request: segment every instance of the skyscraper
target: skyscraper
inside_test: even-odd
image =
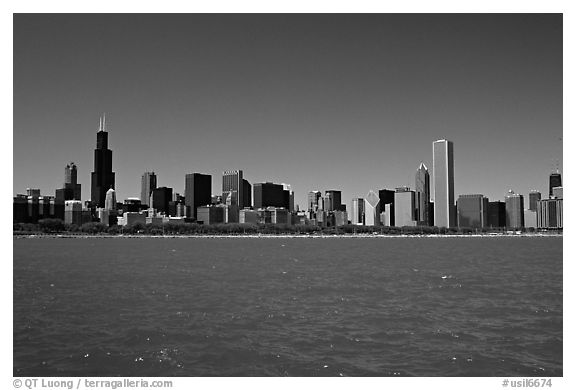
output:
[[[145,205],[150,206],[150,196],[153,190],[157,188],[157,177],[154,172],[146,172],[142,175],[141,186],[141,203]]]
[[[430,225],[431,221],[429,209],[430,205],[430,178],[427,166],[421,163],[415,175],[415,183],[416,221],[421,225]]]
[[[380,226],[380,200],[377,194],[371,189],[365,199],[364,205],[365,207],[364,211],[365,219],[365,226]]]
[[[505,198],[506,210],[506,228],[518,229],[524,227],[524,205],[523,196],[519,194],[515,194],[511,189],[508,194]]]
[[[193,173],[185,175],[185,194],[186,216],[190,218],[197,219],[197,208],[201,206],[211,205],[211,184],[212,178],[210,174]]]
[[[308,206],[308,211],[315,212],[318,210],[319,203],[319,199],[320,199],[322,195],[320,191],[312,191],[308,193],[308,203],[307,208]]]
[[[222,197],[223,201],[228,198],[229,195],[231,195],[231,200],[233,205],[237,205],[240,209],[245,207],[244,200],[244,189],[243,170],[235,170],[233,171],[224,171],[222,180]]]
[[[541,194],[540,192],[535,190],[531,190],[529,194],[529,210],[532,211],[537,211],[537,202],[542,199],[541,198]]]
[[[452,141],[443,140],[433,141],[433,162],[434,206],[434,215],[435,225],[439,227],[452,227],[456,226],[454,198],[454,168],[453,145]]]
[[[286,196],[287,191],[285,191],[283,185],[267,182],[265,183],[256,183],[253,185],[254,197],[254,209],[270,207],[281,207],[289,209],[289,197]]]
[[[77,168],[74,162],[70,162],[65,169],[65,175],[64,188],[72,193],[72,198],[65,200],[81,200],[81,185],[77,183]]]
[[[91,201],[93,206],[103,208],[105,205],[105,196],[108,189],[115,187],[115,175],[112,169],[112,151],[108,147],[108,133],[106,130],[105,116],[100,118],[99,130],[97,133],[97,145],[94,151],[94,172],[92,172],[91,189]]]
[[[105,205],[104,209],[108,211],[115,210],[116,210],[116,197],[115,190],[111,188],[106,192]]]
[[[380,211],[386,213],[386,220],[387,226],[395,226],[395,212],[394,208],[395,194],[395,190],[382,189],[378,191]]]
[[[325,208],[323,208],[327,211],[333,211],[338,210],[345,211],[345,207],[341,204],[341,191],[337,190],[329,190],[325,191]]]
[[[400,227],[405,226],[416,226],[415,199],[415,192],[410,190],[408,187],[400,187],[396,189],[394,203],[395,225]]]
[[[457,201],[457,207],[458,227],[479,228],[488,227],[488,220],[489,202],[487,198],[480,194],[471,194],[469,195],[460,195]]]
[[[252,188],[251,184],[248,180],[244,179],[242,181],[243,201],[243,208],[248,208],[252,207]]]
[[[152,203],[151,207],[155,209],[157,212],[161,212],[168,216],[169,212],[169,203],[172,198],[172,188],[164,187],[160,187],[152,190],[151,203]]]
[[[351,224],[358,225],[364,225],[364,214],[365,202],[363,198],[353,198],[352,200],[351,215]]]
[[[553,188],[562,186],[562,182],[561,175],[558,171],[550,174],[549,181],[549,196],[552,197],[553,195]]]

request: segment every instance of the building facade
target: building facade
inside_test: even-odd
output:
[[[434,208],[434,224],[439,227],[452,227],[456,226],[455,208],[454,201],[454,167],[453,142],[446,140],[438,140],[433,143],[433,174]]]
[[[288,210],[289,208],[289,197],[285,196],[287,192],[281,184],[276,184],[269,182],[263,183],[256,183],[253,185],[254,199],[254,208],[258,209],[270,207],[282,207]]]
[[[519,229],[524,228],[524,201],[523,196],[519,194],[515,194],[511,189],[508,194],[505,198],[506,210],[506,227],[509,229]]]
[[[364,199],[362,198],[353,198],[350,213],[351,220],[351,224],[358,225],[364,225]]]
[[[222,181],[222,199],[226,199],[230,195],[233,204],[238,206],[241,209],[245,207],[244,196],[244,187],[243,170],[234,170],[232,171],[224,171]]]
[[[365,226],[380,226],[380,199],[376,193],[372,190],[370,190],[365,199],[365,208],[364,212],[365,216]]]
[[[399,187],[396,189],[394,202],[395,226],[417,226],[416,215],[416,201],[415,192],[410,190],[408,187]]]
[[[499,201],[492,201],[494,202],[489,202],[488,207],[488,223],[487,227],[494,228],[502,228],[506,227],[506,206],[505,202]]]
[[[529,207],[528,209],[535,212],[537,209],[537,202],[542,199],[541,198],[541,194],[540,192],[535,190],[531,190],[529,194]]]
[[[561,175],[559,172],[554,172],[556,173],[551,173],[549,177],[549,196],[552,197],[553,195],[553,188],[562,186],[562,182]]]
[[[91,177],[91,200],[93,207],[98,207],[103,208],[105,205],[105,200],[106,192],[111,188],[115,188],[115,174],[112,170],[112,152],[108,147],[108,133],[106,130],[106,121],[105,116],[100,119],[100,125],[99,130],[97,133],[97,145],[94,151],[94,170]]]
[[[165,215],[169,215],[169,203],[172,198],[172,188],[164,187],[158,187],[152,191],[151,201],[152,205],[150,206],[160,213],[164,213]]]
[[[480,194],[471,194],[469,195],[460,195],[457,201],[457,212],[458,228],[483,228],[488,227],[489,202],[487,198]]]
[[[201,206],[211,205],[211,201],[212,186],[211,188],[212,179],[211,175],[198,173],[185,174],[185,190],[184,199],[186,210],[186,216],[195,220],[197,219],[197,208]]]
[[[416,219],[418,225],[431,225],[431,218],[429,210],[430,206],[430,178],[428,170],[425,164],[421,163],[415,175]]]
[[[142,204],[147,206],[151,206],[150,201],[150,197],[153,190],[157,188],[157,175],[153,172],[146,172],[142,175],[141,182],[141,197],[140,197]]]
[[[563,229],[563,199],[551,198],[553,199],[546,199],[538,201],[537,208],[537,228],[542,229]]]

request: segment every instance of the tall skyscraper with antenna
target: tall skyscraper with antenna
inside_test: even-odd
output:
[[[94,207],[104,208],[105,206],[106,192],[111,188],[115,188],[115,174],[112,170],[112,151],[108,147],[108,133],[106,130],[106,119],[104,114],[100,119],[99,128],[97,135],[97,145],[94,151],[94,171],[92,172],[91,183],[91,201]]]

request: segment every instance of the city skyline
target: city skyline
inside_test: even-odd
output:
[[[407,186],[414,189],[414,175],[421,161],[432,167],[431,142],[445,137],[455,143],[455,195],[481,193],[489,198],[503,200],[509,188],[526,196],[532,188],[547,194],[549,173],[562,168],[562,15],[357,15],[259,16],[255,15],[109,16],[15,15],[14,20],[14,195],[31,186],[50,196],[60,185],[62,168],[70,161],[76,161],[83,200],[87,200],[95,122],[100,113],[106,111],[118,200],[139,196],[142,173],[154,170],[161,185],[183,194],[184,174],[200,172],[212,175],[213,194],[219,194],[219,180],[224,170],[242,170],[248,182],[290,183],[300,208],[304,208],[309,191],[335,188],[342,191],[342,202],[349,206],[353,198],[364,197],[369,190]],[[166,38],[155,38],[143,29],[149,20],[158,20],[157,28],[166,27]],[[37,145],[39,128],[50,134],[32,156],[25,152]],[[175,73],[164,63],[160,58],[174,60]],[[59,95],[47,100],[46,91],[59,91]],[[146,54],[151,55],[150,63],[136,61]],[[193,66],[187,78],[182,64]],[[126,33],[120,30],[121,20],[127,23]]]

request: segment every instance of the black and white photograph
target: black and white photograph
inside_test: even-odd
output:
[[[12,378],[8,388],[179,388],[177,378],[222,377],[344,377],[381,378],[374,388],[398,388],[405,378],[467,378],[458,388],[475,386],[471,378],[487,381],[494,390],[515,387],[562,388],[565,375],[564,304],[563,215],[564,16],[562,12],[472,13],[117,13],[13,12],[12,245]]]

